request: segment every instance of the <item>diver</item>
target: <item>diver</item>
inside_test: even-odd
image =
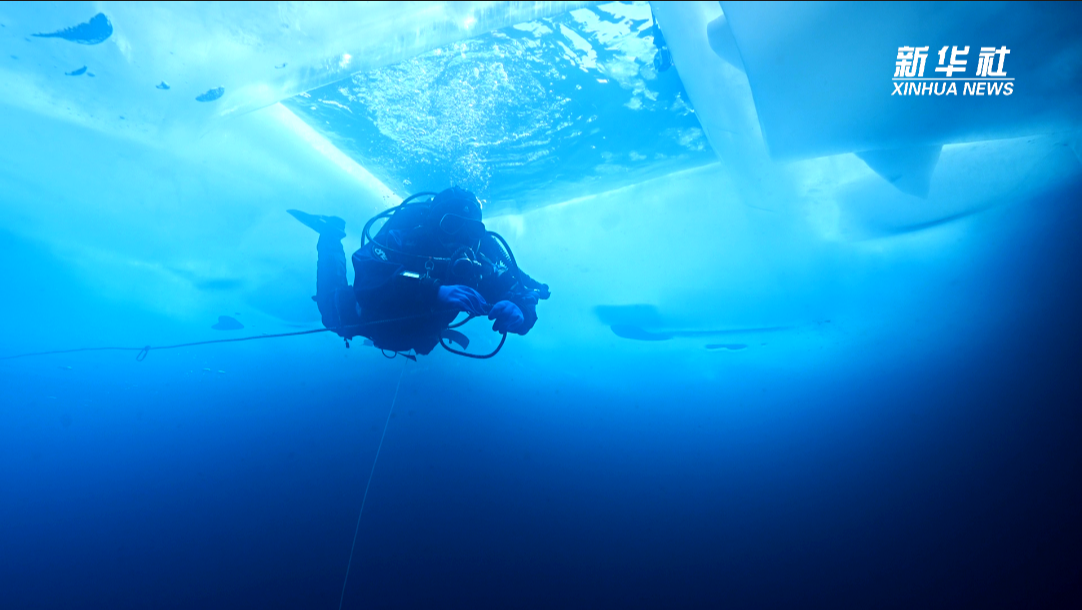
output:
[[[347,340],[363,335],[384,352],[415,357],[411,353],[427,355],[438,343],[453,353],[478,358],[492,357],[502,346],[508,332],[525,336],[537,321],[536,306],[539,300],[549,298],[548,286],[529,277],[519,267],[506,241],[498,234],[487,230],[482,220],[482,205],[473,193],[455,186],[438,193],[419,193],[370,219],[363,229],[361,248],[351,256],[355,272],[354,286],[348,286],[345,255],[341,241],[345,236],[345,221],[338,217],[307,214],[298,210],[287,210],[293,217],[319,233],[316,293],[314,298],[325,326]],[[499,348],[481,357],[452,348],[447,341],[468,347],[469,340],[455,328],[480,315],[494,321],[492,328],[503,335]],[[375,222],[385,220],[375,237],[370,233]],[[461,311],[468,314],[464,321],[452,324]]]

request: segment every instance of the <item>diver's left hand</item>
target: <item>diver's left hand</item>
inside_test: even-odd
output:
[[[520,308],[514,303],[510,301],[502,300],[493,305],[488,316],[491,319],[495,320],[492,330],[503,333],[510,332],[520,333],[525,324],[525,318]]]

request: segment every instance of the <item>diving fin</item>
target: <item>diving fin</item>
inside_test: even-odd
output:
[[[326,216],[310,214],[299,210],[289,209],[288,213],[303,224],[314,230],[321,235],[326,235],[330,237],[336,237],[340,239],[345,237],[345,221],[341,218],[334,216]]]

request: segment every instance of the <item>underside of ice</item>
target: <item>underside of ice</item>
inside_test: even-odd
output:
[[[828,5],[799,6],[788,12],[710,2],[615,5],[476,3],[262,5],[80,2],[0,5],[0,80],[4,85],[0,151],[0,228],[45,247],[78,269],[88,289],[207,329],[224,310],[272,324],[315,324],[313,236],[283,212],[292,207],[346,218],[349,249],[366,219],[410,192],[466,183],[485,199],[489,226],[507,235],[527,271],[554,287],[541,313],[544,332],[530,338],[537,348],[618,340],[612,326],[672,336],[651,349],[706,344],[685,333],[781,327],[798,343],[825,326],[876,329],[882,319],[924,307],[930,287],[946,281],[1001,223],[1048,213],[1035,202],[1078,179],[1079,48],[1064,28],[1076,7],[974,20],[967,11],[1004,9],[951,4],[943,20],[925,20],[922,5],[861,5],[844,14]],[[1000,99],[890,99],[895,40],[933,42],[961,39],[1011,44],[1018,85],[1008,113]],[[661,323],[599,322],[595,306],[656,306]],[[96,44],[33,34],[79,31],[101,13],[113,31]],[[676,66],[663,74],[653,69],[656,18]]]

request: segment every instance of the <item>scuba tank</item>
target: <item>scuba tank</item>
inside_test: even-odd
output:
[[[373,216],[366,224],[362,233],[362,249],[368,241],[373,244],[376,255],[386,260],[389,253],[403,260],[411,258],[423,262],[428,275],[442,279],[453,278],[459,283],[476,286],[485,271],[481,258],[481,241],[484,236],[492,237],[496,259],[492,263],[498,265],[502,263],[524,290],[536,293],[536,299],[544,300],[550,297],[549,287],[531,278],[521,271],[507,241],[498,233],[487,230],[479,219],[474,219],[465,214],[446,213],[438,218],[432,218],[433,205],[440,194],[432,192],[420,192],[407,198],[400,204]],[[473,245],[460,245],[447,256],[421,255],[403,251],[389,244],[392,230],[406,234],[418,230],[427,232],[445,245],[451,239],[462,241],[464,237],[473,241]],[[374,224],[381,219],[387,220],[374,237],[371,232]],[[469,192],[456,188],[456,195]],[[479,204],[476,215],[480,216]]]

